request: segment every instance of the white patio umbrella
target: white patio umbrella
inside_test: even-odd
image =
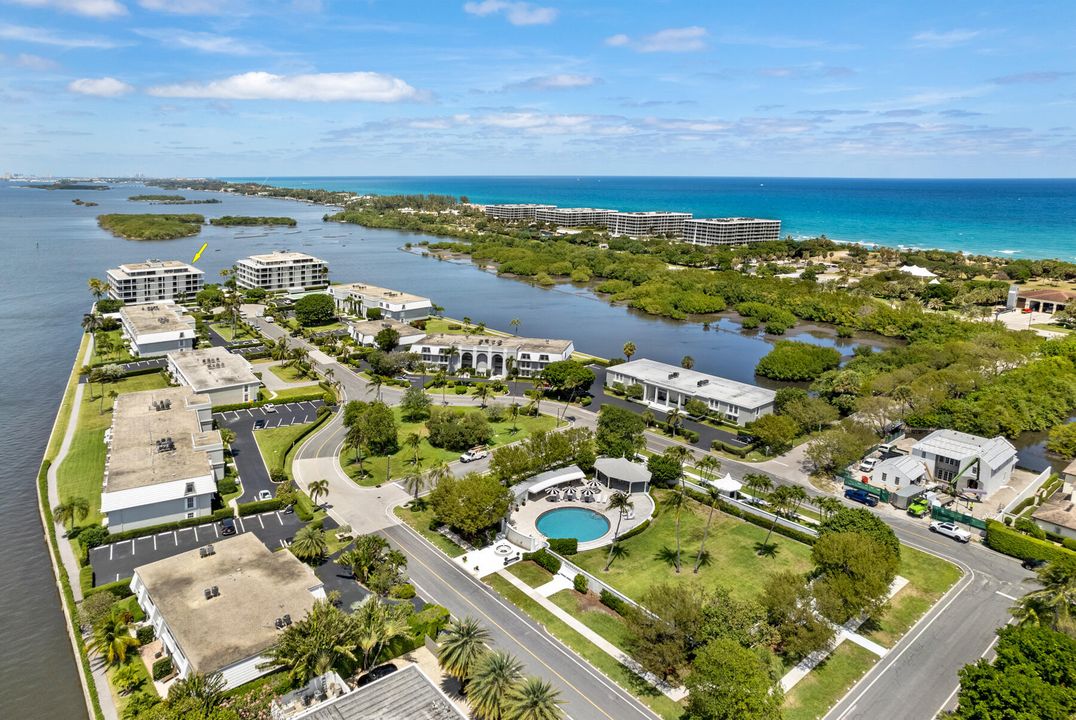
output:
[[[727,473],[724,477],[711,481],[710,484],[717,488],[720,492],[731,493],[741,490],[744,484],[732,478],[730,474]]]

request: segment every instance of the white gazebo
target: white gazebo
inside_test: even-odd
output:
[[[706,482],[714,487],[722,493],[731,494],[735,493],[741,490],[743,486],[742,483],[732,478],[730,474],[726,473],[724,477]]]

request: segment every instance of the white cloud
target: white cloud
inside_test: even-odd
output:
[[[617,34],[606,38],[604,44],[615,47],[630,47],[640,52],[693,52],[702,50],[706,48],[707,29],[699,26],[691,26],[682,28],[668,28],[634,40],[626,34]]]
[[[106,18],[126,15],[127,11],[125,6],[116,0],[7,0],[16,4],[33,7],[52,8],[58,10],[96,18]]]
[[[265,53],[265,49],[230,36],[206,32],[197,32],[163,28],[161,29],[141,29],[134,31],[140,35],[156,40],[168,47],[183,49],[189,49],[207,53],[246,56]]]
[[[0,23],[0,39],[22,42],[72,48],[92,48],[103,49],[116,47],[116,43],[105,39],[69,37],[58,35],[47,29]]]
[[[68,86],[69,90],[76,93],[101,97],[117,97],[131,92],[135,89],[131,85],[112,77],[104,77],[100,78],[83,78],[72,81]]]
[[[231,2],[227,0],[138,0],[139,4],[145,9],[173,14],[188,15],[221,15],[240,11],[239,3]]]
[[[564,73],[545,76],[538,76],[519,82],[510,84],[505,87],[506,90],[517,89],[552,90],[571,89],[591,86],[599,82],[598,78],[586,75]]]
[[[17,66],[36,71],[48,71],[56,68],[60,65],[52,59],[32,54],[22,53],[15,57],[15,63]]]
[[[464,12],[481,17],[503,13],[511,24],[520,26],[544,24],[550,24],[557,18],[559,11],[555,8],[539,6],[526,2],[503,0],[479,0],[464,3]]]
[[[942,32],[934,31],[924,31],[912,36],[912,44],[917,47],[945,49],[963,44],[981,35],[979,30],[955,29]]]
[[[249,72],[205,83],[191,82],[151,87],[148,92],[153,96],[245,100],[342,101],[395,102],[422,98],[422,93],[401,79],[375,72],[324,73],[284,76],[263,72]]]

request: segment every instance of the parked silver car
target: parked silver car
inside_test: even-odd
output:
[[[935,521],[930,524],[930,531],[947,536],[963,543],[968,543],[971,538],[971,533],[961,528],[953,522],[947,522]]]

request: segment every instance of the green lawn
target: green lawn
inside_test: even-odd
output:
[[[898,592],[890,602],[889,608],[874,628],[862,627],[861,632],[874,641],[886,647],[892,647],[960,578],[962,574],[958,567],[937,557],[907,546],[901,546],[901,563],[899,574],[909,580],[908,584]]]
[[[427,320],[425,330],[427,334],[470,334],[474,335],[485,334],[493,334],[488,329],[484,332],[480,332],[476,325],[466,325],[461,321],[444,318],[431,318]]]
[[[51,434],[45,457],[50,460],[54,459],[60,445],[67,425],[71,418],[72,407],[74,399],[74,393],[77,386],[82,362],[90,336],[84,333],[81,340],[74,365],[69,376],[69,379],[59,406],[55,423],[55,432]]]
[[[102,355],[98,352],[96,344],[89,364],[94,365],[101,362],[107,362],[120,364],[132,361],[134,358],[124,345],[124,341],[122,331],[118,329],[111,331],[96,333],[100,335],[108,336],[112,343],[113,349],[110,353]]]
[[[766,529],[716,511],[706,546],[712,560],[695,575],[692,570],[710,508],[690,499],[681,518],[682,572],[677,574],[670,563],[661,556],[675,547],[675,511],[662,509],[661,502],[664,492],[658,491],[655,495],[659,503],[657,512],[649,527],[640,534],[623,542],[627,555],[614,561],[609,572],[603,572],[608,552],[598,549],[580,553],[573,558],[575,563],[634,599],[641,600],[651,586],[663,582],[690,582],[698,580],[708,587],[721,586],[728,589],[734,597],[745,599],[757,597],[770,573],[787,570],[803,574],[812,568],[809,546],[774,533],[769,541],[778,548],[775,557],[759,557],[754,546],[765,539]]]
[[[676,720],[683,714],[683,708],[574,630],[558,618],[501,577],[495,574],[485,578],[485,582],[506,599],[525,612],[552,634],[616,683],[637,697],[661,717],[667,720]]]
[[[270,398],[275,402],[290,402],[292,399],[300,397],[308,397],[313,393],[323,393],[322,389],[317,385],[308,385],[289,388],[273,393]]]
[[[420,506],[420,510],[404,506],[395,508],[395,515],[402,520],[449,557],[458,557],[464,554],[465,550],[439,533],[429,529],[431,522],[435,519],[433,510],[427,506]]]
[[[547,570],[529,560],[527,561],[518,562],[508,566],[507,570],[532,588],[536,588],[545,584],[551,580],[553,576]]]
[[[80,525],[99,524],[101,520],[100,509],[100,496],[104,470],[106,449],[103,440],[105,431],[111,424],[111,410],[113,401],[108,392],[125,393],[166,387],[167,383],[159,373],[128,377],[118,382],[105,385],[103,398],[100,383],[87,384],[75,420],[77,427],[67,456],[58,469],[57,476],[61,502],[76,496],[83,496],[89,501],[90,513]]]
[[[878,658],[871,652],[846,640],[824,662],[817,666],[786,695],[783,711],[783,720],[817,720],[825,716],[829,709],[871,668]],[[909,692],[914,692],[914,688],[908,688]]]
[[[627,646],[628,630],[623,618],[615,612],[600,603],[599,597],[595,593],[581,594],[572,589],[566,589],[553,594],[549,599],[591,629],[622,650]]]
[[[234,334],[231,322],[222,321],[218,322],[210,323],[210,327],[225,340],[230,342],[240,340],[255,340],[260,339],[260,335],[249,330],[240,323],[236,325],[236,331]]]
[[[341,454],[341,464],[346,473],[364,486],[375,486],[385,482],[390,468],[392,479],[398,479],[412,473],[426,471],[443,461],[448,462],[458,459],[460,452],[432,447],[426,439],[427,433],[424,422],[402,422],[399,408],[393,408],[399,427],[400,449],[386,460],[386,456],[370,456],[365,459],[363,465],[366,474],[361,476],[359,466],[355,460],[354,450]],[[512,432],[513,420],[490,424],[494,433],[490,447],[520,440],[537,431],[552,429],[556,424],[556,418],[541,415],[536,417],[520,416],[515,422],[518,431]],[[403,442],[412,433],[418,433],[423,439],[419,448],[419,461],[417,465],[413,463],[414,451]]]
[[[284,365],[272,365],[267,369],[283,381],[290,383],[315,381],[317,377],[312,377],[302,374],[296,366],[292,365],[282,366]]]
[[[260,451],[270,472],[276,469],[283,469],[287,451],[296,438],[300,436],[309,428],[310,424],[296,424],[290,426],[275,428],[255,430],[254,435]]]

